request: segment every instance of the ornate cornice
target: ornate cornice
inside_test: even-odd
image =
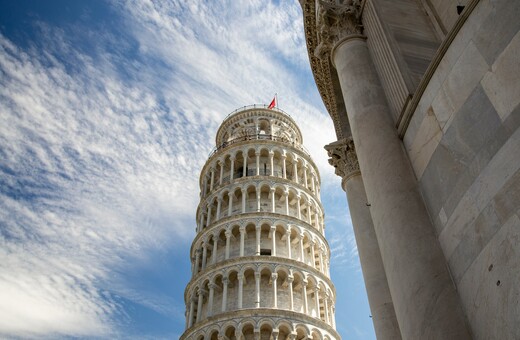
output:
[[[363,6],[361,0],[346,0],[343,4],[339,4],[339,1],[329,0],[300,0],[303,10],[304,28],[310,64],[315,80],[318,89],[327,110],[333,121],[337,138],[344,138],[343,132],[350,129],[346,126],[342,126],[342,121],[339,116],[338,107],[343,105],[341,99],[338,103],[334,86],[335,70],[331,60],[331,52],[335,45],[350,34],[358,36],[362,33],[361,16]]]
[[[343,183],[344,182],[356,175],[361,174],[354,144],[352,137],[348,137],[329,144],[324,147],[327,150],[329,158],[328,162],[335,168],[335,174],[343,178]]]
[[[316,20],[316,0],[302,0],[301,3],[303,12],[304,28],[310,65],[319,92],[326,108],[333,121],[336,133],[339,139],[342,135],[342,132],[340,120],[338,115],[337,104],[332,81],[331,73],[336,71],[331,67],[330,58],[320,58],[315,55],[315,52],[318,45],[318,38]]]

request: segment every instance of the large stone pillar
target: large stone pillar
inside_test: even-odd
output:
[[[471,339],[460,302],[450,277],[446,263],[418,188],[418,184],[391,119],[390,112],[382,87],[372,61],[362,30],[360,0],[351,0],[340,4],[322,2],[317,12],[320,44],[318,54],[322,57],[327,54],[327,45],[334,47],[329,52],[337,72],[362,174],[375,231],[378,240],[388,282],[402,336],[406,339]]]
[[[393,303],[388,285],[384,267],[375,233],[362,178],[352,138],[349,137],[325,146],[330,158],[329,163],[335,167],[335,174],[342,178],[342,187],[346,192],[354,232],[363,275],[376,336],[378,340],[402,339],[394,310]]]

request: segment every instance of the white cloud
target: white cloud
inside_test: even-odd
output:
[[[281,1],[279,5],[259,0],[202,3],[178,1],[164,2],[125,2],[112,5],[115,12],[125,18],[124,36],[80,26],[59,29],[43,22],[38,24],[41,42],[24,49],[16,46],[6,37],[0,35],[0,266],[0,334],[31,336],[61,334],[77,336],[112,334],[118,330],[114,315],[124,313],[114,297],[116,293],[170,316],[181,318],[173,301],[157,304],[160,293],[144,292],[138,294],[124,282],[114,284],[111,272],[118,270],[124,272],[128,259],[146,256],[147,251],[165,249],[173,245],[187,247],[193,234],[198,196],[198,175],[212,147],[217,126],[229,112],[240,106],[269,101],[277,91],[283,108],[293,116],[302,129],[305,144],[319,167],[324,187],[337,180],[328,164],[322,147],[335,139],[331,121],[306,94],[315,85],[302,83],[302,75],[309,72],[299,7],[295,2]],[[341,254],[350,249],[339,247],[333,238],[331,245]],[[129,52],[134,39],[138,43],[137,52]]]

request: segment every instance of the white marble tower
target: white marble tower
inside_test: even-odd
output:
[[[186,314],[186,330],[181,339],[207,340],[292,339],[341,339],[335,329],[334,313],[335,289],[329,277],[330,250],[324,234],[324,213],[320,201],[320,177],[316,166],[304,148],[301,132],[292,118],[277,108],[269,109],[262,105],[255,105],[237,109],[223,121],[216,135],[216,146],[202,170],[200,178],[201,198],[197,213],[197,234],[191,246],[192,277],[185,290]]]

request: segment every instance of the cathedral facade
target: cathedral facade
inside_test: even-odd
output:
[[[326,146],[331,163],[342,178],[342,187],[346,191],[377,339],[520,339],[520,152],[520,2],[515,0],[300,0],[310,63],[318,89],[335,126],[337,140]]]

